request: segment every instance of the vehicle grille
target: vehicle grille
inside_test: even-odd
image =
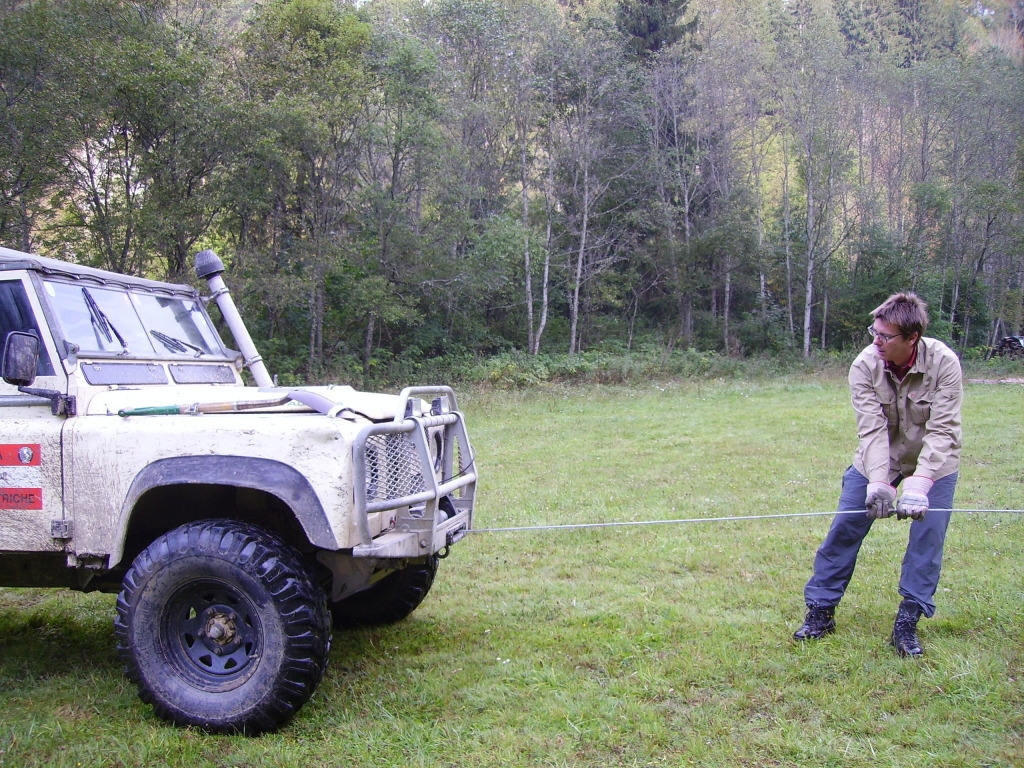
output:
[[[417,453],[416,446],[409,433],[373,434],[366,439],[366,493],[368,501],[384,501],[403,498],[425,491],[427,487],[421,473],[421,463]]]

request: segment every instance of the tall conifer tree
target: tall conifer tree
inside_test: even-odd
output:
[[[618,0],[616,11],[616,24],[619,31],[625,38],[627,50],[638,59],[645,61],[693,32],[697,23],[696,18],[688,22],[681,22],[689,4],[689,0]]]

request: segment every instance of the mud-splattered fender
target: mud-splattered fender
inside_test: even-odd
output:
[[[339,547],[323,507],[309,481],[293,467],[272,459],[227,455],[201,455],[167,458],[153,461],[137,473],[121,506],[117,551],[111,552],[110,563],[117,564],[123,555],[123,545],[133,509],[144,493],[158,487],[189,484],[207,484],[259,490],[280,498],[292,510],[312,545],[319,548],[334,550]]]

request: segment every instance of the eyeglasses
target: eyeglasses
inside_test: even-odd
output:
[[[867,330],[872,337],[881,339],[883,343],[889,343],[893,339],[901,335],[902,334],[894,334],[892,335],[879,332],[873,326],[869,326]]]

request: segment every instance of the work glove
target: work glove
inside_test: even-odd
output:
[[[923,519],[929,508],[928,494],[934,482],[927,478],[915,475],[907,478],[902,483],[902,493],[896,508],[897,519],[905,519],[909,517],[913,520],[919,520]]]
[[[879,482],[869,482],[867,488],[867,494],[865,506],[867,516],[874,519],[889,518],[893,513],[893,503],[896,497],[896,489],[887,483]]]

